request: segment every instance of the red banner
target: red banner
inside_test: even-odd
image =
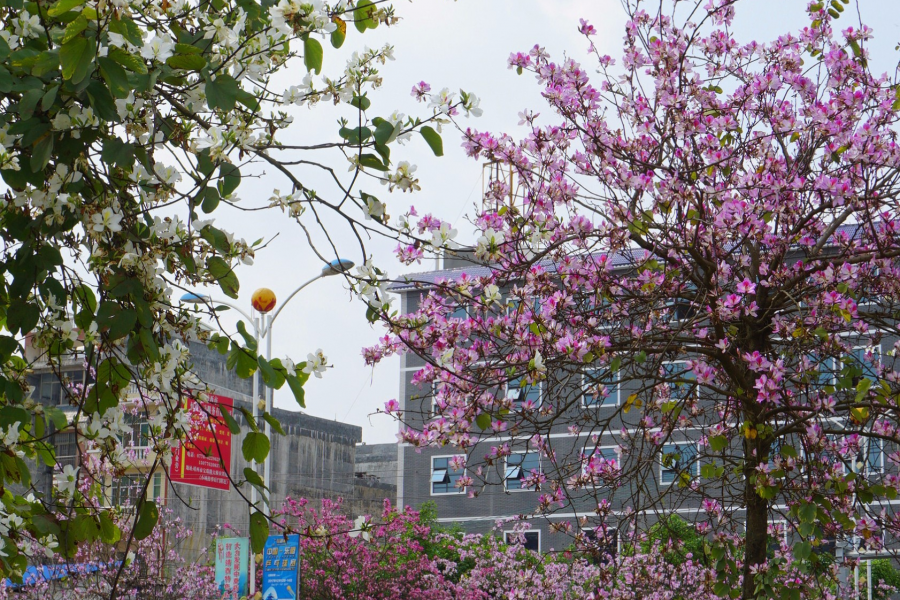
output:
[[[174,453],[169,475],[172,482],[228,491],[230,484],[228,476],[230,472],[232,435],[221,415],[221,409],[233,412],[233,398],[209,394],[207,401],[199,402],[192,398],[187,400],[185,405],[191,417],[191,429],[188,437]]]

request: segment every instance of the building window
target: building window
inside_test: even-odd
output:
[[[130,425],[130,429],[125,435],[123,442],[126,446],[136,448],[145,448],[152,445],[152,439],[149,421],[143,416],[138,416],[126,415],[126,423]]]
[[[522,532],[504,531],[504,542],[509,545],[521,545],[524,549],[536,552],[540,552],[541,543],[540,542],[540,530]]]
[[[57,463],[60,467],[64,467],[68,465],[75,467],[78,465],[78,453],[77,434],[74,432],[58,432],[53,435],[53,442]]]
[[[585,474],[590,473],[594,474],[599,473],[604,473],[610,468],[618,470],[620,467],[620,458],[618,446],[598,446],[592,443],[587,443],[583,450],[582,471]]]
[[[851,466],[854,472],[868,474],[882,473],[884,468],[884,464],[883,441],[877,438],[863,438],[860,442],[860,449]]]
[[[158,504],[164,504],[165,495],[163,491],[164,480],[164,476],[162,472],[155,472],[152,479],[152,498],[158,501]]]
[[[60,378],[54,373],[42,373],[39,377],[38,384],[37,384],[40,402],[44,405],[50,406],[69,405],[69,400]],[[63,379],[67,380],[69,384],[82,384],[84,381],[84,371],[80,370],[64,372],[61,374]]]
[[[871,348],[864,346],[858,346],[853,348],[850,354],[844,357],[843,361],[843,367],[845,371],[842,375],[846,375],[851,378],[851,382],[854,387],[863,379],[869,379],[873,385],[878,381],[877,371],[880,360],[880,347]]]
[[[683,299],[671,299],[666,302],[666,308],[669,322],[677,322],[692,318],[696,315],[696,308],[692,305],[690,301]]]
[[[451,463],[453,456],[432,457],[431,484],[431,491],[432,495],[441,494],[457,494],[464,493],[465,489],[456,485],[459,480],[464,474],[464,469],[453,469]]]
[[[699,390],[695,382],[696,377],[693,371],[687,370],[687,361],[672,361],[663,363],[662,367],[664,379],[669,391],[669,398],[673,401],[680,401],[687,400],[693,394],[696,399]]]
[[[606,373],[607,369],[587,369],[583,375],[583,384],[582,405],[585,407],[616,407],[619,403],[619,378],[618,374]]]
[[[606,564],[610,562],[614,562],[618,554],[619,548],[619,537],[617,528],[606,528],[605,533],[602,537],[598,535],[598,529],[584,529],[584,540],[592,561],[596,564]]]
[[[661,478],[660,480],[662,484],[670,484],[676,481],[682,474],[686,474],[690,477],[696,477],[699,473],[699,462],[697,459],[697,445],[691,442],[689,443],[669,444],[663,446],[661,460]]]
[[[506,489],[512,491],[529,489],[526,485],[524,480],[532,475],[533,472],[540,473],[540,455],[537,453],[518,453],[509,455],[506,460],[505,479]]]
[[[131,475],[124,475],[113,479],[111,494],[111,502],[112,506],[121,507],[136,507],[140,499],[144,486],[146,474],[133,474]]]
[[[788,523],[784,520],[779,520],[768,523],[768,551],[770,555],[781,549],[782,544],[787,545],[788,539]]]
[[[512,403],[513,410],[521,410],[528,402],[530,407],[536,407],[541,405],[541,384],[529,384],[520,377],[510,381],[507,385],[507,397]]]

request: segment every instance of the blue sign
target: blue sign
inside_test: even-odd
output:
[[[299,535],[293,534],[288,536],[278,535],[269,536],[266,542],[263,555],[262,600],[297,600],[299,584]]]

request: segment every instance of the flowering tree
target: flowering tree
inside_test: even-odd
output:
[[[900,523],[889,504],[898,494],[897,320],[900,208],[897,81],[868,69],[868,27],[835,28],[843,2],[809,2],[807,27],[767,43],[738,41],[731,32],[736,1],[651,3],[631,0],[621,60],[593,51],[600,82],[571,58],[555,63],[542,47],[510,55],[509,68],[533,73],[556,117],[543,125],[534,112],[525,115],[532,131],[523,141],[468,129],[464,144],[471,156],[497,162],[514,177],[493,180],[475,224],[482,231],[470,259],[489,268],[439,281],[423,277],[409,313],[387,321],[392,334],[366,355],[374,362],[390,352],[413,352],[427,361],[412,381],[435,391],[424,423],[414,402],[386,406],[408,424],[401,440],[419,447],[453,445],[469,455],[458,485],[478,496],[483,486],[508,479],[507,456],[527,447],[541,455],[541,467],[520,475],[521,486],[541,490],[537,514],[574,510],[581,526],[642,525],[653,515],[688,508],[705,516],[720,596],[797,597],[796,586],[769,587],[786,568],[819,563],[817,552],[836,540],[875,549]],[[795,544],[785,560],[770,561],[771,521],[784,521]],[[589,40],[595,29],[583,21],[579,29]],[[740,544],[726,542],[725,534],[747,536]],[[501,431],[508,441],[491,442]]]
[[[192,562],[185,559],[182,548],[193,532],[165,508],[160,515],[160,525],[146,538],[137,543],[124,559],[110,546],[99,541],[83,546],[69,561],[49,552],[38,563],[39,570],[28,575],[22,585],[13,588],[7,580],[0,588],[0,599],[36,600],[51,597],[63,600],[94,600],[108,597],[112,589],[119,588],[118,597],[135,600],[174,600],[188,597],[203,600],[220,600],[222,595],[215,580],[215,570],[205,552]],[[116,525],[126,531],[133,522],[128,513],[119,513],[115,519]]]
[[[390,151],[416,134],[437,155],[443,154],[440,125],[460,110],[479,113],[475,95],[431,94],[424,83],[413,92],[431,105],[423,119],[373,109],[380,64],[393,58],[391,46],[356,52],[326,76],[323,42],[339,49],[349,36],[398,21],[393,9],[379,0],[253,2],[246,0],[58,0],[54,2],[11,0],[0,9],[0,171],[3,181],[0,313],[5,331],[0,337],[0,435],[2,450],[0,523],[15,520],[15,527],[0,528],[0,575],[20,576],[28,564],[22,535],[70,559],[85,545],[120,542],[126,550],[151,535],[159,512],[144,483],[134,526],[123,532],[108,507],[85,498],[78,483],[88,473],[71,465],[59,470],[53,447],[58,435],[74,431],[79,447],[88,446],[119,473],[134,466],[125,444],[126,413],[135,407],[149,422],[150,461],[137,466],[149,474],[168,464],[172,450],[191,432],[184,397],[204,397],[206,385],[193,374],[186,340],[199,339],[215,345],[242,378],[259,373],[270,387],[289,386],[302,406],[305,378],[324,369],[324,356],[302,363],[258,357],[255,340],[239,325],[243,339],[199,327],[200,313],[177,306],[176,289],[216,284],[231,299],[240,291],[234,267],[250,263],[259,245],[216,227],[208,216],[219,210],[279,209],[305,231],[320,227],[323,211],[338,215],[347,232],[362,241],[366,232],[400,235],[387,221],[383,202],[372,193],[376,184],[407,192],[419,189],[412,164],[393,160]],[[338,106],[343,117],[331,142],[290,134],[299,107],[311,109],[326,100]],[[62,380],[61,402],[69,411],[35,401],[27,377],[37,363],[48,367]],[[286,182],[262,205],[238,199],[242,172],[258,175],[263,167]],[[368,260],[353,281],[372,309],[386,307],[381,272]],[[263,462],[270,445],[259,421],[247,416],[251,433],[243,449],[248,461]],[[34,460],[57,469],[58,490],[28,494]],[[255,550],[260,551],[268,526],[261,512],[253,510],[251,533]],[[64,367],[74,358],[84,362],[90,384],[78,383]],[[310,171],[328,174],[334,186],[312,190]],[[260,477],[251,469],[234,481],[262,487]],[[280,81],[290,67],[297,75],[286,89]],[[337,252],[330,243],[319,253],[324,259]],[[345,177],[334,174],[349,162],[352,170]],[[238,421],[223,415],[234,431]]]

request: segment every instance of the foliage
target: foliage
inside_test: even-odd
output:
[[[159,518],[155,500],[141,498],[134,527],[122,532],[108,506],[92,503],[79,491],[84,469],[60,468],[53,451],[59,435],[75,431],[81,450],[89,448],[122,472],[135,466],[128,452],[126,414],[134,409],[150,420],[150,461],[138,467],[146,474],[168,465],[173,449],[195,433],[185,410],[187,397],[205,399],[207,387],[192,371],[187,341],[200,339],[227,356],[227,366],[245,379],[260,371],[264,383],[277,389],[287,384],[302,407],[304,381],[327,366],[320,352],[306,362],[262,358],[247,324],[238,323],[238,335],[199,326],[202,314],[216,316],[216,302],[193,310],[177,305],[178,290],[209,287],[235,300],[241,290],[235,268],[251,262],[265,240],[250,243],[212,224],[216,210],[281,210],[314,241],[313,232],[326,239],[324,260],[338,252],[329,236],[348,233],[360,241],[359,254],[368,259],[361,240],[369,233],[413,239],[388,224],[385,203],[371,194],[375,183],[408,193],[418,189],[414,165],[392,158],[391,151],[420,133],[422,145],[441,155],[440,127],[452,113],[480,114],[477,97],[417,89],[417,98],[430,103],[425,119],[376,110],[374,90],[382,84],[379,65],[394,58],[392,46],[350,52],[344,65],[331,64],[320,38],[339,49],[349,36],[398,22],[393,9],[381,1],[117,0],[58,0],[51,2],[4,0],[0,9],[0,167],[4,185],[0,217],[4,243],[0,260],[0,354],[1,522],[17,525],[0,529],[0,574],[19,578],[29,562],[20,541],[29,536],[47,550],[71,559],[83,546],[120,540],[127,550],[150,535]],[[338,106],[339,121],[334,141],[306,140],[303,126],[290,128],[299,112],[328,102]],[[351,283],[373,312],[389,309],[381,271],[366,259]],[[284,179],[287,189],[261,203],[242,201],[237,194],[243,176],[259,176],[264,168]],[[47,367],[63,381],[62,408],[42,405],[33,395],[31,369]],[[250,432],[244,458],[260,463],[269,452],[262,419],[245,415]],[[33,463],[57,469],[54,492],[33,487]],[[253,540],[264,540],[268,524],[256,505],[251,519]],[[335,214],[344,231],[319,229],[323,212]],[[326,173],[335,186],[317,191],[309,185],[315,173]],[[233,484],[262,487],[255,470],[251,468]],[[91,382],[86,386],[70,376],[83,362]],[[279,82],[294,68],[301,73],[286,90]],[[232,430],[239,421],[222,415]]]
[[[505,480],[504,466],[511,453],[527,449],[541,456],[541,467],[521,476],[522,487],[538,490],[534,516],[574,510],[591,530],[638,528],[646,515],[699,509],[703,534],[712,538],[710,554],[721,596],[796,598],[800,588],[778,584],[793,569],[823,573],[803,588],[832,589],[835,571],[817,556],[833,540],[854,540],[876,550],[900,525],[890,506],[900,491],[896,475],[900,371],[896,362],[900,292],[900,168],[898,79],[870,71],[866,57],[871,30],[864,26],[837,30],[834,22],[845,2],[808,3],[808,26],[765,43],[738,40],[732,27],[737,1],[655,2],[631,0],[620,61],[592,49],[594,66],[584,67],[569,57],[555,62],[542,46],[510,55],[509,68],[534,74],[552,111],[524,112],[529,133],[519,142],[509,135],[466,130],[464,145],[472,157],[498,164],[474,223],[481,234],[474,245],[457,252],[483,268],[411,279],[410,314],[384,319],[390,334],[366,355],[371,362],[404,351],[426,360],[411,379],[433,411],[425,417],[415,401],[385,405],[406,424],[401,440],[416,447],[455,447],[467,456],[458,485],[475,497]],[[770,522],[786,521],[793,551],[769,560]],[[583,20],[578,30],[589,40],[596,30]]]
[[[652,547],[672,547],[672,552],[666,555],[666,562],[678,566],[684,563],[688,555],[701,564],[706,564],[705,558],[708,552],[706,547],[707,543],[703,536],[698,533],[695,527],[677,515],[672,514],[663,521],[657,522],[649,528],[646,540],[641,544],[642,553],[649,553]]]

